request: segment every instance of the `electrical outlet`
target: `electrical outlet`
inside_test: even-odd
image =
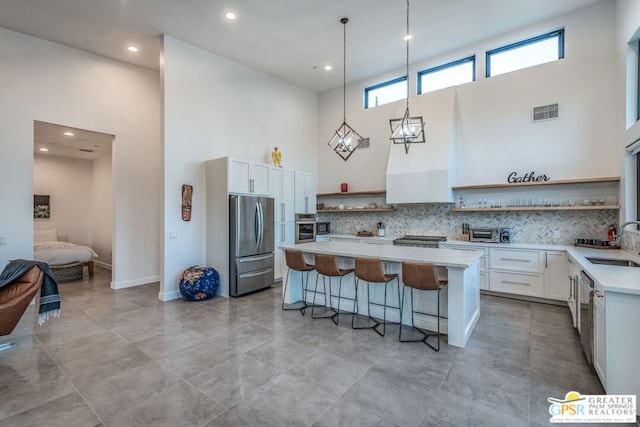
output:
[[[560,230],[555,230],[554,233],[554,238],[556,238],[556,239],[560,238]]]
[[[0,238],[0,246],[7,246],[7,237],[3,237],[5,236],[1,237]]]

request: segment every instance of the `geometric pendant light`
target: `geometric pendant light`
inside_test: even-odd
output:
[[[355,151],[363,138],[346,122],[346,25],[349,19],[345,17],[340,20],[343,25],[343,123],[335,130],[334,134],[328,143],[329,147],[341,157],[345,162]]]
[[[407,80],[406,109],[403,118],[390,119],[391,134],[390,138],[394,144],[404,144],[406,154],[408,154],[410,144],[417,143],[424,143],[425,139],[423,118],[419,116],[412,117],[409,110],[409,94],[410,96],[409,83],[410,79],[409,72],[409,42],[412,37],[409,31],[409,0],[407,0],[406,33],[405,39],[406,41],[406,72]]]

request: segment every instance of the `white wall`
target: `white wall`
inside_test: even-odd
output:
[[[423,115],[426,122],[428,139],[430,133],[454,132],[437,126],[451,126],[445,121],[433,122],[428,114],[429,109],[437,108],[444,92],[452,101],[457,96],[455,172],[457,185],[503,183],[510,171],[545,173],[555,179],[594,177],[621,175],[620,153],[613,149],[617,127],[615,54],[615,2],[608,1],[441,56],[412,64],[410,68],[411,92],[415,94],[417,71],[471,55],[476,54],[476,82],[410,98],[411,115]],[[403,75],[405,70],[399,69],[382,75],[350,84],[347,88],[347,121],[362,135],[371,139],[371,148],[356,152],[346,163],[325,146],[334,128],[342,122],[342,88],[320,95],[319,192],[337,191],[340,182],[349,182],[351,190],[384,189],[386,164],[390,145],[389,118],[402,117],[406,100],[366,110],[361,106],[364,87]],[[565,27],[565,59],[488,79],[484,77],[485,51],[550,31]],[[559,102],[560,119],[534,124],[530,123],[531,107]]]
[[[98,255],[97,261],[101,266],[109,268],[112,264],[112,244],[114,228],[114,204],[112,162],[112,155],[107,155],[92,161],[92,180],[91,184],[92,202],[92,247]]]
[[[270,153],[276,145],[283,153],[283,166],[316,173],[317,166],[318,98],[315,94],[193,46],[170,36],[164,36],[162,52],[163,121],[164,161],[164,218],[162,242],[163,248],[160,299],[166,300],[179,297],[178,278],[182,271],[189,266],[205,263],[205,241],[204,160],[227,156],[267,163],[271,162]],[[189,223],[181,220],[181,184],[193,185],[192,219]],[[176,232],[179,237],[174,240],[169,240],[169,232]]]
[[[34,181],[33,190],[34,194],[50,196],[50,209],[51,217],[47,219],[34,218],[34,229],[45,229],[56,228],[59,237],[66,236],[67,241],[84,245],[92,245],[92,161],[36,154],[34,155],[33,176]]]
[[[56,123],[115,135],[114,151],[115,237],[113,287],[120,287],[157,281],[159,272],[159,236],[161,208],[160,141],[160,97],[158,73],[0,28],[0,136],[0,197],[3,207],[0,211],[0,236],[8,237],[8,246],[0,246],[0,265],[13,258],[31,258],[33,234],[33,120]]]
[[[640,35],[640,2],[632,0],[617,0],[617,36],[616,40],[617,66],[617,79],[618,84],[616,89],[620,100],[620,113],[616,123],[619,129],[618,138],[620,143],[617,149],[620,153],[621,161],[624,167],[621,218],[622,222],[637,218],[636,207],[636,172],[634,158],[628,154],[624,148],[629,144],[640,138],[640,121],[636,121],[637,95],[638,78],[637,74],[638,66],[637,41]],[[628,44],[636,39],[635,48]]]

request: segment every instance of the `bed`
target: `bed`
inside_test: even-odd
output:
[[[94,260],[98,255],[88,246],[78,245],[70,242],[58,241],[57,229],[50,229],[48,230],[34,230],[34,260],[45,262],[50,266],[59,282],[78,280],[82,278],[83,267],[86,266],[88,270],[89,276],[93,276],[94,270]]]

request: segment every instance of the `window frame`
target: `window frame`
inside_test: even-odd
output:
[[[636,121],[640,120],[640,39],[638,39],[636,45],[637,50],[635,54],[636,62]],[[638,215],[640,216],[640,212]]]
[[[430,74],[470,62],[472,63],[472,78],[471,82],[476,82],[476,56],[474,53],[473,55],[457,60],[453,61],[434,67],[429,68],[418,72],[417,75],[417,95],[422,95],[422,76],[425,75]],[[446,87],[452,87],[451,85]]]
[[[365,87],[364,92],[364,109],[372,108],[377,106],[376,105],[372,106],[369,105],[369,92],[378,89],[395,84],[402,82],[407,82],[409,76],[405,75],[394,79],[383,82],[367,87]],[[384,103],[380,105],[385,105]]]
[[[542,41],[558,37],[558,60],[565,58],[565,35],[564,28],[561,29],[556,30],[537,36],[533,37],[490,50],[486,51],[485,58],[485,78],[491,78],[491,56],[500,53],[516,49]]]

